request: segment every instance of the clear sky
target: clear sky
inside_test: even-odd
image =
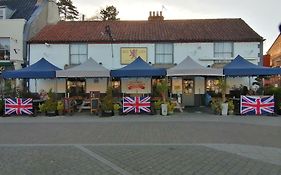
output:
[[[150,11],[163,11],[164,19],[191,19],[214,18],[241,18],[260,35],[265,39],[264,44],[264,54],[267,51],[280,33],[278,27],[281,22],[281,0],[200,0],[139,0],[92,0],[73,0],[73,3],[77,8],[79,12],[86,15],[86,18],[96,15],[99,11],[107,6],[112,5],[116,7],[119,13],[118,17],[122,20],[147,20]]]

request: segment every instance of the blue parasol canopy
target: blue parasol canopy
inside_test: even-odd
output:
[[[239,55],[236,58],[226,65],[224,66],[223,70],[223,74],[226,76],[250,76],[269,75],[276,75],[281,74],[281,69],[279,68],[273,68],[261,66],[256,65],[248,61]]]
[[[137,57],[133,62],[122,68],[115,70],[111,70],[110,75],[113,77],[144,77],[161,76],[165,76],[166,74],[166,69],[162,68],[155,68],[150,65],[144,61],[141,57]]]
[[[33,64],[28,67],[17,70],[9,71],[4,71],[2,74],[3,78],[7,79],[9,78],[28,79],[36,79],[51,78],[55,78],[56,76],[56,70],[61,70],[61,69],[55,66],[43,58],[40,59],[40,60]]]

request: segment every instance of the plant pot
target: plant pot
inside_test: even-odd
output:
[[[227,116],[228,108],[228,103],[222,103],[221,106],[221,115],[226,116]]]
[[[169,105],[165,104],[161,104],[161,115],[162,115],[166,116],[168,112],[167,107]]]
[[[174,111],[168,111],[168,115],[173,115],[174,113]]]
[[[101,117],[109,117],[114,115],[113,111],[106,111],[102,110],[101,115]]]
[[[46,110],[45,115],[50,117],[55,116],[57,115],[57,111],[47,111]]]

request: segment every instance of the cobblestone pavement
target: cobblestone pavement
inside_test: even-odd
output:
[[[172,174],[217,175],[221,174],[274,175],[281,175],[281,117],[245,117],[237,116],[219,117],[214,115],[198,114],[179,114],[172,117],[148,116],[134,116],[103,118],[84,116],[60,117],[10,118],[0,118],[0,175],[38,175],[104,174],[114,175],[119,174],[131,175],[138,174]]]

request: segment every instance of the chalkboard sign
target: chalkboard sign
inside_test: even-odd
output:
[[[96,114],[98,112],[99,108],[99,99],[97,98],[92,98],[91,101],[91,113],[95,112]]]

